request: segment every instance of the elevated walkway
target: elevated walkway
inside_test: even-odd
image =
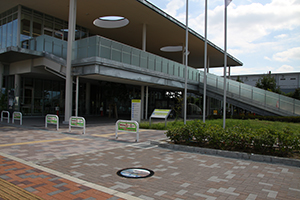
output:
[[[181,64],[127,45],[98,36],[94,36],[80,40],[74,42],[72,69],[73,75],[83,77],[90,79],[114,81],[128,84],[145,85],[152,87],[159,87],[167,89],[184,90],[185,80],[184,78],[185,66]],[[241,108],[263,115],[296,116],[300,116],[300,101],[295,99],[264,90],[231,80],[227,80],[227,102]],[[41,52],[38,57],[34,58],[33,66],[44,66],[47,71],[64,78],[65,74],[67,42],[47,35],[43,35],[28,41],[28,50],[35,52]],[[223,101],[224,79],[225,78],[207,73],[207,96]],[[191,91],[203,93],[204,72],[188,67],[188,90]]]

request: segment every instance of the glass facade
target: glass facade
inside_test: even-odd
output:
[[[3,48],[11,46],[17,46],[18,24],[18,7],[14,7],[14,8],[0,14],[0,48]]]
[[[48,15],[42,13],[28,8],[21,6],[20,23],[20,46],[23,48],[28,48],[29,44],[29,39],[43,35],[47,35],[53,37],[67,41],[68,35],[68,22]],[[18,40],[18,6],[17,6],[9,10],[0,14],[0,48],[4,48],[12,46],[18,46],[17,42]],[[77,40],[88,37],[89,33],[87,29],[80,26],[76,26],[75,40]]]
[[[20,111],[25,115],[30,116],[35,115],[39,116],[49,114],[56,114],[55,107],[59,105],[61,114],[64,109],[64,98],[65,82],[63,81],[38,79],[34,78],[27,78],[23,77],[22,80],[22,89],[20,97]]]

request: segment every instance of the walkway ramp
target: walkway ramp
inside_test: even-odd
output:
[[[267,115],[290,116],[300,116],[300,101],[289,97],[268,91],[232,80],[228,79],[226,80],[227,90],[227,97],[226,102],[243,109],[248,110],[261,115]],[[224,85],[224,78],[213,74],[207,73],[207,96],[223,101]],[[199,88],[201,93],[203,93],[204,87],[204,72],[200,71],[200,83]]]

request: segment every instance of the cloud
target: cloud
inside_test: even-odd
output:
[[[273,38],[278,39],[285,38],[289,35],[285,34],[281,34],[276,36]]]
[[[273,55],[273,59],[277,61],[283,62],[287,62],[293,60],[300,60],[300,47],[294,47],[296,48],[292,48],[282,52],[279,52]]]
[[[264,59],[267,60],[271,61],[272,59],[266,56],[264,56]]]
[[[285,72],[290,72],[294,71],[294,67],[287,65],[282,65],[281,67],[276,70],[276,72],[282,72],[287,73]]]
[[[272,32],[279,31],[288,30],[290,31],[300,26],[300,18],[299,20],[300,7],[299,0],[272,0],[272,2],[264,5],[260,3],[252,3],[245,5],[236,6],[234,0],[228,7],[227,16],[227,38],[229,49],[241,49],[246,53],[257,51],[257,49],[271,45],[271,41],[267,42],[262,38],[269,36]],[[208,39],[220,47],[224,47],[224,6],[218,6],[213,9],[208,11]],[[204,12],[193,19],[190,19],[190,26],[198,32],[200,33],[204,33]],[[285,36],[283,33],[279,38]],[[273,43],[277,41],[272,41]]]
[[[185,4],[185,1],[179,0],[173,0],[169,1],[169,2],[166,7],[166,9],[164,9],[165,12],[172,16],[176,18],[178,18],[177,13],[178,10],[182,8]]]

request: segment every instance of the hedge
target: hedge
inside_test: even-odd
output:
[[[281,156],[286,157],[290,155],[290,154],[299,150],[300,137],[293,133],[288,127],[283,130],[273,130],[269,128],[261,128],[257,130],[252,130],[251,128],[239,126],[235,126],[231,128],[224,129],[217,125],[206,124],[198,120],[194,120],[192,123],[171,128],[166,132],[166,136],[173,142],[177,144],[185,144],[225,150],[240,151],[251,153],[271,155]]]
[[[256,119],[260,120],[273,121],[287,122],[298,123],[300,122],[300,116],[268,116],[252,115],[248,114],[250,115],[232,115],[234,116],[229,115],[225,116],[229,119],[240,119],[244,120],[251,119]],[[208,119],[222,119],[223,116],[219,115],[211,115],[206,118]]]

